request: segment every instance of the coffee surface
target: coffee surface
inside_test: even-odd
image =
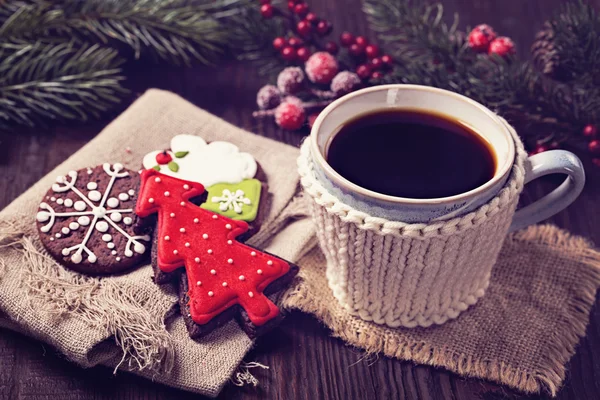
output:
[[[399,197],[421,199],[448,197],[469,191],[483,185],[494,176],[496,165],[494,154],[485,139],[462,122],[441,115],[413,110],[385,110],[358,116],[339,127],[328,143],[326,151],[326,158],[331,167],[348,180],[364,188],[383,194]]]

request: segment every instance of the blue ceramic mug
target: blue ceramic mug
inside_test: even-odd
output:
[[[313,124],[310,149],[318,179],[328,191],[353,208],[373,216],[411,223],[422,223],[447,219],[468,213],[492,199],[508,180],[515,157],[515,144],[508,127],[498,116],[482,105],[464,96],[449,91],[425,86],[396,84],[371,87],[351,93],[335,101],[323,110]],[[416,199],[397,197],[375,192],[354,184],[335,171],[326,161],[327,147],[339,127],[360,114],[390,109],[407,109],[434,112],[458,120],[471,127],[488,143],[495,154],[497,162],[495,174],[488,182],[470,191],[449,197],[426,199]],[[565,181],[552,192],[536,202],[516,211],[510,230],[516,230],[545,219],[557,213],[573,202],[583,189],[585,181],[584,169],[579,158],[572,153],[561,150],[552,150],[529,157],[525,184],[547,174],[560,173],[567,175]]]

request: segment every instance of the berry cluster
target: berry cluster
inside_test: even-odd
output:
[[[341,33],[339,42],[323,39],[331,34],[333,28],[331,23],[311,12],[308,5],[303,0],[288,0],[288,11],[274,8],[270,0],[261,0],[261,13],[264,18],[282,17],[288,24],[289,35],[274,38],[272,45],[282,59],[290,65],[280,72],[276,85],[266,85],[257,92],[257,104],[260,110],[254,113],[255,117],[274,116],[276,124],[287,130],[296,130],[304,126],[307,120],[310,127],[319,111],[336,98],[351,92],[369,83],[375,83],[394,67],[392,57],[382,53],[377,45],[368,41],[364,36],[355,36],[348,32]],[[342,47],[350,56],[344,64],[336,57]],[[298,99],[297,95],[314,100],[305,102]]]
[[[299,0],[290,0],[287,2],[288,6],[288,12],[276,8],[271,4],[271,0],[261,0],[261,15],[268,19],[277,16],[283,17],[289,24],[290,35],[287,37],[276,37],[273,41],[273,48],[277,51],[284,60],[291,63],[296,62],[304,62],[308,60],[314,49],[323,50],[335,55],[340,47],[333,41],[323,43],[322,39],[330,34],[332,30],[332,24],[327,20],[319,17],[313,12],[311,12],[309,7],[306,2]]]
[[[475,27],[468,35],[468,43],[470,48],[477,52],[486,53],[490,55],[496,54],[502,57],[514,54],[515,52],[515,46],[513,42],[510,38],[503,36],[499,38],[493,28],[486,24],[482,24]]]
[[[600,141],[598,133],[598,129],[595,125],[589,124],[584,127],[583,132],[582,132],[585,138],[589,141],[587,146],[589,151],[593,155],[592,161],[594,165],[600,167]]]
[[[261,110],[254,113],[254,117],[274,116],[276,124],[285,130],[298,130],[305,124],[308,111],[322,109],[335,98],[343,95],[362,87],[362,81],[355,73],[348,71],[340,71],[337,61],[331,54],[324,52],[317,52],[306,61],[305,69],[293,66],[287,67],[278,74],[277,85],[265,85],[257,92],[257,105]],[[297,97],[300,93],[305,97],[315,97],[321,101],[303,102]],[[313,124],[317,114],[308,115],[309,126]],[[329,83],[329,90],[322,90],[314,86],[321,86]]]

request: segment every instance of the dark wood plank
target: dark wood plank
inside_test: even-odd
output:
[[[294,311],[281,327],[260,339],[247,359],[269,365],[271,370],[255,372],[262,385],[258,388],[238,388],[229,384],[219,398],[226,399],[472,399],[532,399],[538,396],[523,396],[497,385],[479,380],[462,378],[446,371],[373,355],[347,346],[313,317]],[[0,330],[0,399],[190,399],[199,397],[122,373],[114,377],[109,369],[101,367],[84,370],[65,360],[51,347],[7,330]],[[245,129],[295,145],[300,144],[303,134],[279,131],[270,121],[256,121],[251,118],[256,90],[265,83],[246,65],[230,62],[216,70],[204,67],[184,68],[151,65],[140,68],[128,66],[131,78],[129,84],[138,95],[148,87],[157,87],[174,91],[201,107]],[[0,207],[3,207],[92,138],[117,114],[83,125],[57,126],[35,130],[22,130],[0,135]],[[499,33],[514,38],[520,55],[526,55],[535,33],[562,0],[447,0],[443,2],[449,17],[454,12],[460,12],[462,24],[471,26],[484,22],[493,25]],[[559,399],[597,399],[600,391],[600,310],[596,303],[586,335],[578,347],[577,353],[568,365],[569,371],[565,386],[558,395]],[[600,244],[600,215],[597,211],[600,194],[600,169],[594,168],[586,158],[588,182],[582,195],[573,206],[551,219],[558,225]],[[368,35],[367,25],[358,9],[361,0],[323,0],[309,2],[320,14],[329,16],[337,29]],[[557,179],[550,177],[527,188],[523,201],[531,201],[556,186]],[[600,6],[600,0],[594,0],[594,4]]]

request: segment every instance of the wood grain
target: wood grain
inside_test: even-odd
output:
[[[279,329],[260,339],[247,359],[269,365],[271,370],[255,372],[262,384],[257,388],[238,388],[229,384],[219,398],[224,399],[475,399],[532,399],[540,397],[520,395],[496,384],[461,377],[443,370],[417,365],[374,355],[347,346],[311,316],[294,311]],[[51,347],[7,330],[0,330],[0,399],[198,399],[198,396],[176,390],[124,373],[113,376],[109,369],[101,367],[84,370],[64,359]],[[251,116],[256,92],[265,82],[247,65],[231,62],[216,69],[202,67],[186,68],[152,65],[128,65],[129,85],[138,95],[151,86],[174,91],[201,107],[240,127],[294,145],[301,143],[302,134],[286,132],[276,129],[271,121],[254,121]],[[93,137],[113,118],[116,114],[82,125],[58,126],[35,130],[20,130],[0,135],[0,208],[5,206],[50,170],[72,154]],[[492,24],[498,32],[514,39],[522,56],[526,55],[535,33],[562,0],[443,0],[449,17],[454,12],[460,12],[463,25]],[[597,303],[592,312],[590,325],[568,367],[568,377],[557,399],[600,399],[600,311]],[[600,171],[585,158],[588,180],[583,195],[568,209],[551,219],[558,225],[600,244]],[[369,35],[358,0],[322,0],[309,2],[318,13],[330,17],[338,32],[346,30]],[[549,177],[528,187],[523,197],[525,202],[535,199],[555,186],[558,181],[556,177]],[[593,0],[594,4],[600,8],[600,0]]]

